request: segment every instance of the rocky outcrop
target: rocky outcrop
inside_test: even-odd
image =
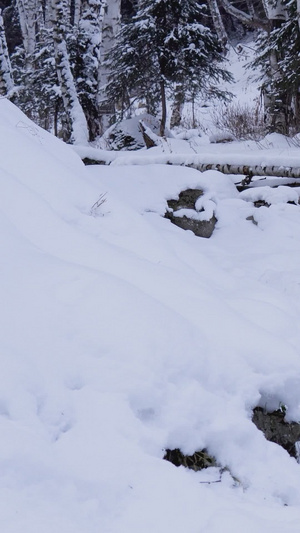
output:
[[[296,442],[300,442],[300,424],[295,422],[289,423],[285,421],[285,410],[284,408],[271,412],[267,412],[260,407],[256,407],[253,411],[253,415],[252,420],[258,429],[264,433],[266,439],[281,446],[293,457],[299,459]]]
[[[141,121],[144,126],[144,128],[149,130],[153,134],[153,138],[159,135],[160,127],[160,120],[149,114],[145,113],[140,115],[124,120],[113,125],[105,132],[103,138],[109,150],[115,150],[120,151],[124,150],[129,151],[139,150],[145,146],[145,143],[142,131],[140,125]],[[169,130],[166,131],[166,136],[171,137],[173,136]],[[153,143],[154,146],[157,143]]]
[[[214,215],[208,220],[204,220],[191,216],[184,215],[179,217],[175,213],[183,209],[192,210],[196,216],[199,211],[196,211],[195,205],[198,199],[203,195],[203,191],[200,189],[188,189],[181,192],[177,200],[172,199],[168,200],[168,210],[165,214],[165,218],[169,219],[172,223],[185,230],[190,230],[197,236],[205,238],[211,237],[215,227],[217,220]]]

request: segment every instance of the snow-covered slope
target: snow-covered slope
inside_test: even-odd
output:
[[[280,447],[267,441],[251,421],[251,409],[258,404],[273,410],[285,403],[289,420],[300,420],[299,290],[300,272],[300,207],[286,203],[289,198],[285,187],[270,201],[272,207],[255,209],[249,196],[238,195],[231,179],[214,172],[200,173],[195,170],[161,165],[93,167],[86,168],[72,149],[32,124],[13,105],[2,99],[0,103],[0,171],[1,183],[0,220],[2,255],[0,285],[1,289],[0,458],[0,524],[4,533],[152,533],[295,532],[299,530],[300,508],[300,466]],[[162,217],[169,199],[188,186],[204,187],[207,203],[215,212],[219,221],[211,240],[200,239],[174,226]],[[221,476],[218,467],[195,473],[162,460],[167,447],[180,448],[187,454],[206,447],[227,470]],[[107,199],[98,209],[94,205],[104,192]],[[256,224],[246,218],[254,216]]]

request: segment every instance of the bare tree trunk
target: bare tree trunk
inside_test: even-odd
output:
[[[17,0],[17,4],[20,24],[25,52],[25,65],[27,69],[30,69],[32,64],[32,56],[35,50],[36,42],[36,27],[38,16],[38,12],[40,5],[38,0]]]
[[[165,132],[167,113],[166,100],[165,85],[164,80],[161,80],[160,85],[161,94],[162,114],[160,128],[160,135],[162,138],[165,134]]]
[[[172,128],[180,125],[182,117],[182,112],[184,103],[184,99],[185,97],[183,88],[181,84],[177,84],[175,88],[175,92],[174,101],[172,107],[172,112],[170,122],[171,129]]]
[[[8,96],[13,89],[14,85],[11,72],[11,68],[6,39],[3,20],[2,15],[0,9],[0,96]]]
[[[77,33],[77,29],[79,25],[80,21],[81,7],[81,0],[71,0],[70,11],[70,22],[74,29],[74,34],[76,35]]]
[[[109,57],[109,52],[115,43],[115,39],[120,27],[120,18],[121,0],[103,0],[102,7],[102,14],[103,18],[102,29],[101,56],[101,61],[99,69],[98,88],[98,101],[101,125],[101,133],[103,133],[109,126],[114,113],[114,107],[107,99],[106,90],[109,74],[109,68],[105,62]]]
[[[82,6],[81,15],[78,28],[78,43],[83,54],[82,59],[82,70],[78,75],[84,79],[84,87],[81,93],[86,93],[81,96],[81,100],[87,120],[90,136],[90,140],[94,140],[100,133],[99,112],[97,97],[98,83],[98,77],[100,62],[101,30],[102,30],[101,21],[101,10],[102,4],[101,0],[82,0]]]
[[[226,45],[228,40],[227,32],[226,32],[224,24],[222,19],[217,1],[218,0],[208,0],[208,3],[211,14],[213,21],[214,27],[216,31],[219,40],[222,44],[222,46],[224,49]]]
[[[286,135],[288,131],[287,102],[283,100],[287,99],[287,95],[282,94],[280,100],[277,95],[273,95],[271,89],[269,92],[267,87],[263,94],[265,121],[267,128],[270,132],[277,132]],[[281,75],[279,71],[277,59],[275,50],[270,52],[270,85]]]
[[[71,142],[78,144],[87,144],[89,136],[87,122],[81,105],[79,101],[74,81],[73,75],[71,71],[69,57],[66,45],[64,33],[64,12],[61,0],[52,0],[52,16],[53,34],[57,74],[60,85],[63,103],[70,131]]]

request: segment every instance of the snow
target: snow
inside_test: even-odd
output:
[[[300,267],[300,213],[298,204],[299,190],[281,186],[274,190],[264,185],[238,194],[231,176],[164,164],[158,148],[147,152],[147,165],[136,165],[146,152],[115,159],[117,164],[85,167],[73,149],[39,128],[4,98],[0,100],[1,201],[0,214],[2,252],[1,273],[1,336],[0,415],[1,433],[0,520],[4,533],[34,532],[91,533],[178,533],[265,532],[291,533],[299,530],[300,508],[300,465],[280,447],[266,440],[251,421],[251,411],[257,404],[271,410],[286,404],[288,420],[300,420],[299,293]],[[203,189],[205,195],[197,201],[195,214],[204,208],[216,214],[218,221],[213,237],[204,240],[178,228],[162,217],[168,201],[190,186]],[[196,473],[163,461],[165,448],[180,448],[185,454],[206,448],[226,470],[215,467]],[[296,148],[287,146],[282,138],[275,137],[277,157],[289,163],[296,154]],[[248,143],[249,157],[273,161],[274,150]],[[247,152],[247,143],[234,143],[221,148],[235,161]],[[256,199],[264,199],[271,207],[254,207]],[[91,209],[105,192],[105,203]]]
[[[158,164],[191,165],[210,164],[271,167],[276,166],[283,168],[300,167],[300,158],[299,141],[295,139],[289,139],[279,134],[270,134],[260,141],[246,141],[215,144],[215,136],[210,141],[208,136],[197,137],[193,136],[187,141],[180,138],[161,140],[161,145],[148,150],[144,149],[135,152],[129,151],[118,152],[101,150],[90,146],[73,146],[74,151],[83,158],[85,157],[108,164],[119,165],[141,165]]]

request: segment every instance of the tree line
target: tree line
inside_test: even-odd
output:
[[[300,3],[296,0],[239,0],[234,4],[229,0],[0,0],[0,95],[9,98],[37,123],[69,142],[86,143],[100,136],[117,117],[128,116],[133,100],[143,102],[148,112],[155,114],[160,110],[162,136],[166,125],[166,98],[173,100],[171,125],[180,125],[182,107],[187,100],[194,101],[197,97],[226,99],[230,95],[220,88],[222,81],[230,81],[231,77],[226,68],[226,50],[230,40],[249,31],[256,40],[256,57],[252,65],[260,70],[266,125],[268,130],[288,134],[300,129],[300,30]]]

